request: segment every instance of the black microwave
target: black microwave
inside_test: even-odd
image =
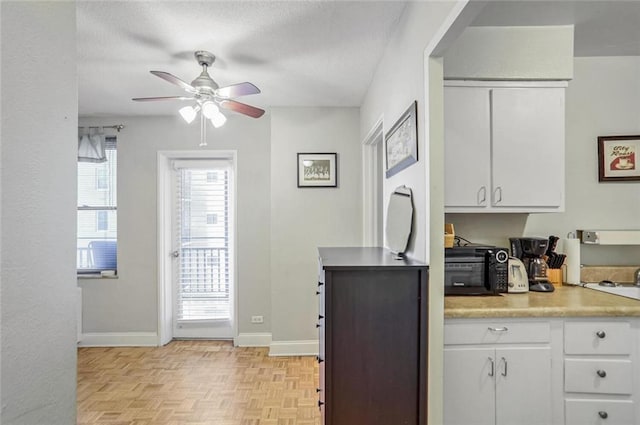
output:
[[[508,262],[509,256],[508,249],[492,246],[466,246],[462,247],[445,248],[445,279],[444,288],[445,295],[494,295],[507,292],[508,284]]]

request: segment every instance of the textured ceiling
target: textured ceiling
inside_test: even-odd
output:
[[[261,94],[244,97],[240,101],[264,108],[272,106],[359,106],[383,52],[388,38],[404,9],[406,3],[397,1],[355,2],[333,1],[209,1],[205,2],[183,1],[79,1],[77,5],[79,96],[79,112],[83,116],[175,114],[181,102],[132,102],[131,97],[170,96],[183,94],[182,90],[149,73],[150,70],[166,71],[190,83],[202,70],[193,57],[194,50],[208,50],[218,57],[209,73],[220,86],[247,81],[252,82],[262,90]]]
[[[340,0],[254,1],[109,1],[77,0],[79,98],[79,112],[83,116],[136,115],[174,115],[181,102],[132,102],[131,97],[170,96],[184,94],[180,89],[150,74],[150,70],[166,71],[188,82],[194,79],[201,70],[192,56],[195,50],[208,50],[218,57],[209,73],[220,86],[246,81],[252,82],[262,90],[262,94],[243,97],[241,101],[267,109],[271,106],[360,106],[389,38],[406,6],[404,1],[344,1]],[[575,25],[575,56],[640,55],[640,1],[513,1],[489,1],[471,25]]]

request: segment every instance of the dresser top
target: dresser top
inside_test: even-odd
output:
[[[320,260],[322,267],[327,270],[336,269],[359,268],[368,267],[372,268],[405,267],[427,268],[427,265],[419,261],[405,257],[398,258],[386,248],[378,247],[318,247]]]

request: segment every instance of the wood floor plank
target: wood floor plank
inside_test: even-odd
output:
[[[268,357],[268,348],[239,348],[226,341],[174,341],[163,347],[134,347],[78,348],[77,424],[83,425],[320,425],[316,391],[318,370],[314,357]]]

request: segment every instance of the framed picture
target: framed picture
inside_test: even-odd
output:
[[[640,167],[637,162],[640,155],[640,135],[635,136],[604,136],[598,137],[599,182],[624,181],[640,181]]]
[[[387,133],[385,137],[386,159],[386,178],[390,177],[418,161],[417,136],[417,122],[416,118],[417,112],[417,103],[415,100],[413,103]]]
[[[337,187],[337,153],[297,153],[298,162],[297,173],[298,180],[297,187]]]

